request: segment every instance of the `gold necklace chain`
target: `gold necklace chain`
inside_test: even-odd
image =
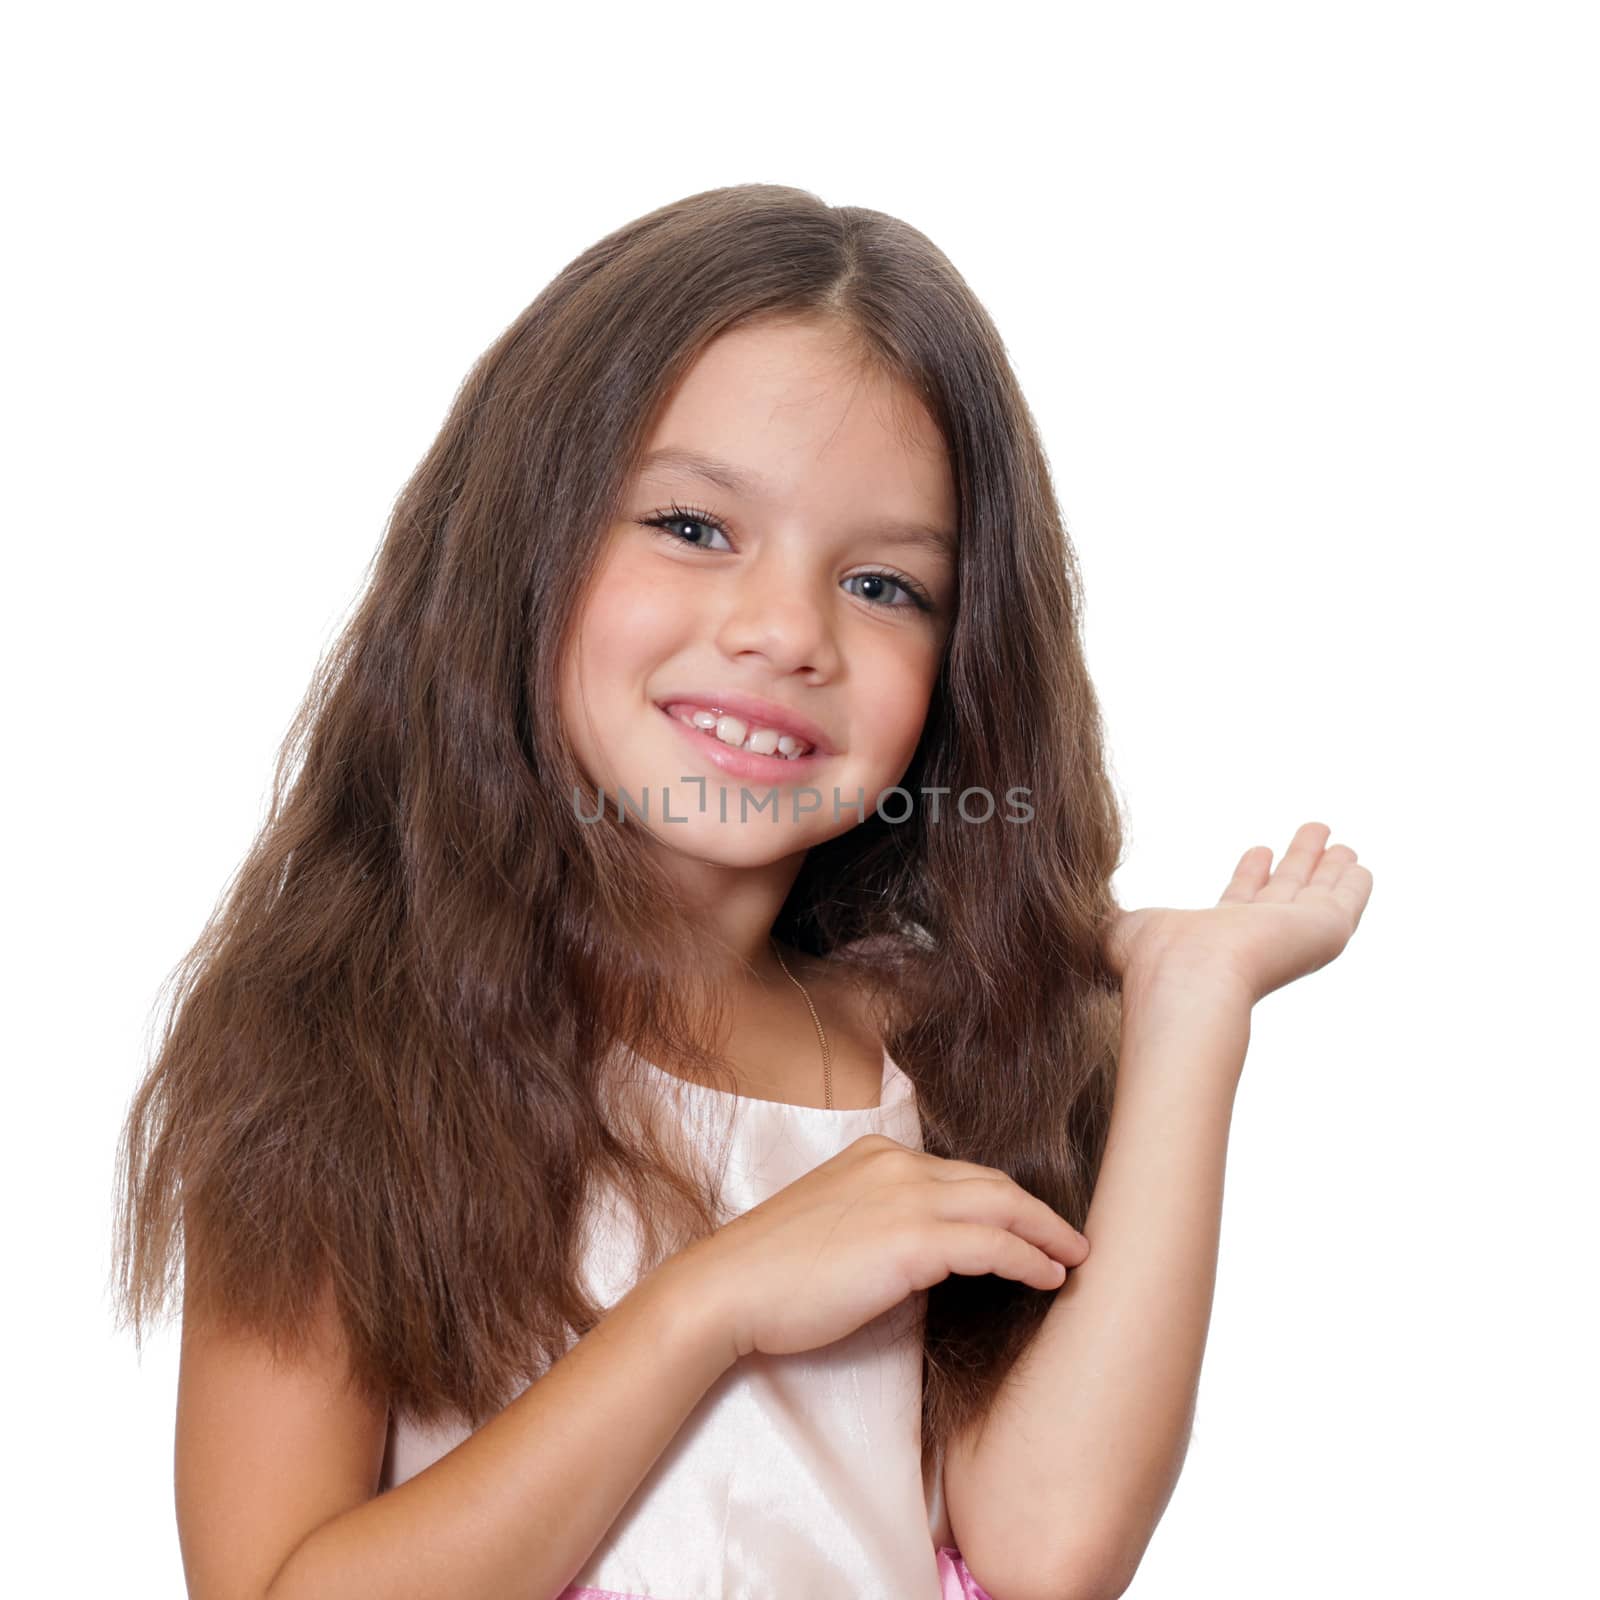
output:
[[[779,949],[776,939],[772,936],[771,941],[774,952],[783,971],[800,990],[805,999],[818,1033],[823,1058],[825,1109],[833,1109],[831,1074],[831,1056],[825,1033],[812,1000],[804,985],[790,972]]]

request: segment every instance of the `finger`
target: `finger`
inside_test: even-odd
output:
[[[1088,1255],[1088,1239],[1045,1202],[1027,1192],[1006,1175],[979,1168],[981,1175],[955,1180],[931,1192],[935,1214],[943,1220],[984,1222],[1013,1232],[1053,1257],[1075,1265]]]
[[[979,1223],[952,1222],[942,1225],[937,1236],[937,1249],[949,1272],[965,1275],[993,1274],[1044,1289],[1057,1289],[1065,1280],[1066,1266],[1008,1230]]]
[[[1280,864],[1257,898],[1272,901],[1291,901],[1306,884],[1318,862],[1331,831],[1324,823],[1308,822],[1297,830]]]
[[[1228,884],[1219,899],[1219,904],[1232,903],[1246,903],[1252,900],[1266,882],[1271,868],[1272,854],[1270,847],[1258,845],[1250,848],[1242,855]]]
[[[1009,1173],[999,1168],[957,1158],[924,1157],[929,1164],[927,1171],[930,1176],[947,1180],[977,1178],[1001,1179],[1010,1182],[1014,1182]]]
[[[928,1157],[927,1174],[947,1186],[932,1196],[936,1215],[950,1220],[983,1220],[1015,1230],[1051,1254],[1066,1257],[1088,1252],[1088,1239],[1046,1202],[1026,1190],[1001,1169],[956,1159]]]
[[[1346,866],[1332,890],[1333,897],[1346,909],[1351,918],[1352,930],[1358,924],[1370,896],[1373,880],[1371,872],[1361,864],[1351,864]]]
[[[1309,881],[1311,886],[1332,890],[1347,867],[1356,861],[1356,852],[1346,845],[1338,844],[1329,847],[1324,853]]]

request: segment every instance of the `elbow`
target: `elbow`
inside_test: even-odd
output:
[[[1120,1600],[1130,1587],[1139,1563],[1109,1559],[1103,1551],[1073,1553],[1051,1564],[1040,1562],[1029,1568],[994,1571],[986,1565],[968,1571],[977,1586],[973,1600]]]
[[[1103,1545],[1073,1553],[1054,1570],[1055,1586],[1051,1592],[1055,1600],[1119,1600],[1131,1586],[1143,1553],[1129,1557],[1120,1549],[1109,1552]]]
[[[1069,1571],[1056,1593],[1063,1600],[1119,1600],[1131,1586],[1137,1563],[1132,1569],[1114,1568],[1104,1566],[1092,1569],[1078,1568]]]
[[[977,1591],[979,1600],[1120,1600],[1129,1587],[1129,1580],[1110,1577],[1104,1574],[1073,1570],[1052,1580],[1041,1581],[1039,1574],[1031,1575],[1020,1584],[1009,1584],[1001,1589],[992,1590],[982,1587]]]

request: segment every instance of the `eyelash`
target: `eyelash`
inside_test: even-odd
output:
[[[692,549],[703,548],[673,531],[670,524],[684,521],[701,523],[730,538],[729,531],[721,521],[709,512],[673,504],[640,520],[640,525],[658,529],[663,536]],[[878,569],[870,572],[851,575],[857,578],[870,577],[887,579],[902,588],[911,598],[914,608],[930,614],[936,609],[931,596],[924,586],[908,576],[892,569]],[[904,609],[878,601],[869,603],[881,609]]]

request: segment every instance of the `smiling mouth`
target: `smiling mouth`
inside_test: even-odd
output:
[[[707,707],[656,703],[656,709],[676,725],[680,737],[707,762],[730,778],[771,785],[782,785],[804,781],[815,774],[826,758],[825,753],[795,738],[796,749],[805,753],[786,754],[775,751],[769,754],[750,747],[750,732],[747,724],[744,742],[736,744],[718,736],[716,729],[697,726],[692,719],[694,713],[706,714]],[[728,727],[730,735],[739,730]]]
[[[763,728],[731,714],[716,712],[701,706],[685,704],[668,704],[660,707],[665,714],[724,749],[786,763],[803,760],[814,752],[814,746],[797,736],[769,728]]]

